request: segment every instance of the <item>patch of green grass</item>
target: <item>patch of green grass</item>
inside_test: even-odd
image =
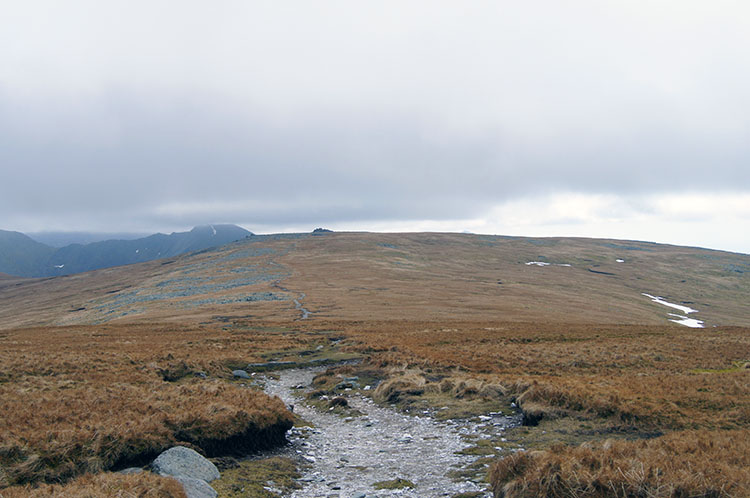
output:
[[[331,405],[330,399],[325,399],[317,398],[313,396],[309,396],[306,402],[308,405],[320,411],[331,413],[338,415],[341,417],[359,417],[364,415],[362,412],[350,406],[336,405]]]
[[[494,456],[485,456],[464,467],[449,471],[446,475],[456,482],[461,482],[469,480],[475,481],[486,481],[488,465],[492,463],[496,460]]]
[[[631,440],[649,438],[660,435],[660,432],[651,432],[631,426],[619,426],[602,419],[583,420],[570,417],[543,420],[536,426],[523,426],[506,431],[506,442],[500,442],[495,446],[509,448],[521,446],[528,450],[544,450],[558,444],[569,446],[577,446],[583,443],[605,439],[627,439]]]
[[[457,454],[462,455],[493,455],[496,453],[495,448],[489,446],[484,444],[476,444],[478,445],[468,447],[456,452]]]
[[[296,463],[288,458],[273,457],[263,459],[242,461],[235,467],[223,470],[219,479],[211,482],[211,486],[216,490],[219,496],[231,498],[277,498],[300,487],[296,481],[300,476]],[[281,495],[265,488],[274,488],[282,493]]]
[[[394,489],[411,488],[415,488],[416,486],[414,483],[408,480],[400,478],[391,480],[381,481],[372,484],[375,489]]]
[[[244,367],[249,371],[264,372],[294,368],[303,368],[313,366],[319,366],[333,364],[361,358],[361,355],[354,353],[340,351],[336,346],[324,345],[320,345],[320,349],[301,348],[266,352],[260,355],[268,363],[267,365],[259,364],[251,367],[250,364],[259,362],[246,362]],[[280,362],[274,365],[273,362]]]
[[[700,368],[691,370],[692,373],[727,373],[740,371],[750,369],[750,362],[740,361],[738,362],[734,362],[732,366],[730,367],[719,369],[714,369]]]
[[[473,397],[457,398],[448,393],[426,392],[420,395],[403,395],[395,404],[399,410],[407,412],[429,410],[434,411],[434,417],[439,420],[465,419],[493,412],[499,412],[508,416],[514,412],[509,405],[510,401],[503,399],[490,399],[482,397]]]
[[[305,427],[314,428],[315,424],[303,418],[296,414],[293,414],[294,418],[294,426],[297,427]]]

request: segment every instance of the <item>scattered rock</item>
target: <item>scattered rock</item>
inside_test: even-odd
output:
[[[183,477],[198,479],[209,482],[220,477],[220,473],[215,465],[195,451],[189,448],[181,446],[175,446],[161,453],[152,464],[152,468],[155,473],[166,476]]]
[[[183,487],[187,498],[217,498],[218,494],[205,480],[181,476],[176,476],[174,477]]]
[[[353,382],[343,381],[339,383],[335,386],[335,390],[352,389],[359,387],[358,382]]]
[[[397,440],[398,442],[403,443],[408,443],[412,442],[413,438],[410,434],[405,434]]]
[[[239,378],[246,379],[250,379],[250,377],[248,373],[244,370],[239,369],[237,370],[233,370],[232,373],[234,377]]]
[[[125,469],[118,471],[119,474],[138,474],[144,472],[143,468],[137,467],[130,467]]]

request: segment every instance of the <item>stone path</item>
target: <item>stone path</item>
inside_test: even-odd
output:
[[[417,416],[405,415],[389,408],[377,405],[368,398],[357,395],[348,396],[349,405],[362,412],[364,416],[343,418],[337,414],[320,411],[304,404],[300,398],[300,386],[309,386],[313,376],[322,369],[281,370],[279,379],[264,378],[266,392],[278,396],[288,404],[293,404],[295,413],[313,424],[314,428],[294,428],[289,435],[290,445],[278,451],[280,455],[300,457],[310,463],[300,480],[303,488],[294,492],[291,498],[328,498],[399,497],[410,498],[449,497],[460,493],[481,492],[480,496],[491,497],[486,484],[468,481],[456,482],[448,476],[449,472],[469,465],[480,457],[473,455],[461,455],[455,453],[472,445],[461,436],[471,435],[481,439],[500,434],[507,428],[520,423],[520,416],[507,417],[498,414],[481,417],[481,421],[458,420],[443,422],[435,420],[427,413]],[[372,483],[398,478],[407,479],[416,485],[414,489],[375,490]]]

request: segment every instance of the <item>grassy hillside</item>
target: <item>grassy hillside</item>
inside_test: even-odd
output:
[[[676,310],[654,302],[642,293],[663,297],[669,302],[699,310],[689,316],[711,325],[750,325],[746,304],[750,299],[750,255],[646,243],[590,239],[530,239],[451,234],[347,234],[299,235],[255,237],[199,254],[121,268],[115,268],[44,281],[36,280],[13,286],[1,285],[0,317],[5,317],[2,326],[130,321],[192,317],[198,320],[217,315],[231,315],[283,320],[298,318],[295,299],[311,312],[310,319],[483,319],[577,323],[623,323],[668,324]],[[542,267],[530,262],[550,263]]]

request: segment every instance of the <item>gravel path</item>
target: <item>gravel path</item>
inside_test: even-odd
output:
[[[407,498],[448,497],[465,492],[483,492],[482,496],[492,496],[486,489],[486,483],[454,482],[447,473],[470,464],[480,457],[470,455],[459,455],[455,453],[471,445],[461,435],[473,435],[480,438],[500,434],[508,427],[516,425],[520,422],[519,416],[507,417],[498,414],[484,417],[478,422],[463,420],[440,422],[425,414],[418,416],[404,415],[386,407],[378,406],[369,399],[358,395],[347,396],[350,405],[366,415],[359,417],[343,417],[306,406],[297,395],[302,391],[298,386],[309,386],[312,377],[322,369],[296,369],[279,372],[280,379],[265,378],[265,392],[278,396],[288,404],[293,404],[295,413],[313,424],[314,428],[294,428],[289,435],[290,445],[281,450],[281,454],[303,458],[310,464],[300,480],[303,488],[292,493],[292,498],[334,497],[338,498],[387,497],[397,496]],[[407,479],[416,485],[415,489],[375,490],[372,483],[398,478]]]

